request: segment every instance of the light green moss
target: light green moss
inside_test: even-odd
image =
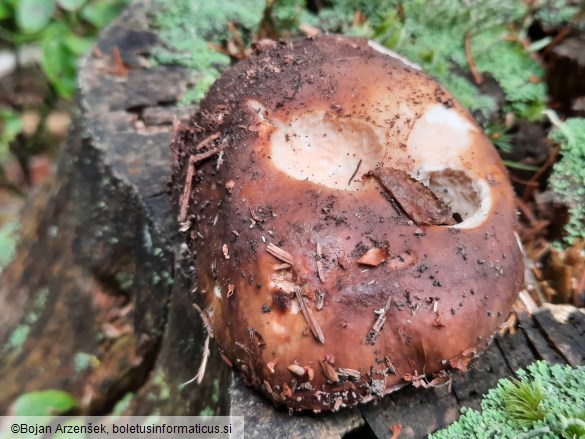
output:
[[[522,437],[555,438],[585,438],[585,389],[582,385],[585,381],[585,367],[570,368],[570,366],[550,365],[543,361],[537,361],[524,370],[518,371],[519,381],[504,379],[499,381],[497,386],[486,395],[481,403],[482,413],[472,409],[462,409],[462,415],[459,420],[448,427],[429,436],[430,439],[488,438],[509,439]]]
[[[73,361],[74,365],[74,371],[78,374],[83,372],[89,368],[96,368],[101,363],[95,355],[83,352],[79,352],[74,355]]]
[[[178,0],[171,2],[158,1],[159,10],[152,24],[159,29],[159,36],[163,44],[155,50],[153,54],[156,61],[162,64],[171,64],[184,66],[191,69],[195,86],[183,98],[183,103],[187,104],[201,99],[208,88],[220,74],[221,70],[230,64],[230,58],[209,47],[209,43],[221,44],[228,36],[228,21],[233,22],[246,29],[255,30],[259,22],[264,5],[264,0],[249,0],[245,2],[236,2],[228,0],[219,0],[211,2],[184,0]]]
[[[549,135],[550,139],[561,146],[561,159],[554,165],[552,174],[549,181],[552,189],[569,208],[569,220],[565,227],[566,235],[565,239],[567,243],[572,244],[578,239],[585,239],[585,118],[571,118],[562,123],[552,111],[548,111],[547,114],[555,126]]]
[[[17,221],[12,221],[0,227],[0,273],[8,263],[14,258],[16,246],[18,235],[19,226]]]

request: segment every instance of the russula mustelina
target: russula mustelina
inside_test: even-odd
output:
[[[175,156],[173,195],[195,265],[198,288],[196,293],[224,355],[234,364],[247,384],[258,388],[276,403],[295,409],[334,410],[383,396],[410,382],[427,385],[422,376],[436,376],[448,368],[465,369],[468,361],[487,346],[497,328],[506,319],[523,280],[522,257],[514,232],[515,214],[512,189],[499,155],[470,115],[436,82],[407,61],[366,40],[340,36],[324,36],[297,41],[261,44],[250,57],[234,66],[214,84],[187,126],[177,127],[173,145]]]

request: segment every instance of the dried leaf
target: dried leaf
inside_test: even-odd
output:
[[[450,364],[452,368],[457,369],[463,372],[466,372],[469,364],[476,354],[475,348],[468,348],[460,354],[449,360],[449,364]]]
[[[388,168],[381,168],[374,171],[370,171],[369,175],[373,176],[387,193],[400,205],[406,215],[418,225],[453,225],[457,223],[452,217],[450,208],[444,203],[426,186],[421,182],[413,178],[406,172],[398,169]]]

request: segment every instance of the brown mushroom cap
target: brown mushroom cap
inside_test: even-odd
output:
[[[365,40],[339,36],[324,36],[292,42],[263,44],[254,54],[225,73],[212,87],[188,126],[178,128],[173,145],[176,157],[173,181],[174,201],[184,209],[179,216],[195,261],[199,296],[224,354],[232,361],[248,384],[260,389],[275,402],[297,409],[334,410],[380,397],[423,375],[432,375],[451,367],[464,369],[469,360],[488,345],[496,328],[505,320],[522,282],[522,256],[514,233],[515,215],[512,190],[504,167],[495,149],[468,113],[439,84],[411,64]]]

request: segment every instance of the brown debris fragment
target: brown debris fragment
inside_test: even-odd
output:
[[[323,309],[325,294],[326,293],[318,290],[316,293],[316,297],[317,301],[316,305],[316,309],[319,311]]]
[[[319,243],[318,242],[316,248],[317,258],[318,258],[316,263],[317,267],[318,276],[321,282],[325,283],[325,278],[324,276],[322,263],[320,259],[322,256],[321,247]]]
[[[391,296],[389,296],[387,302],[384,307],[379,311],[378,316],[372,328],[369,332],[364,343],[369,344],[374,344],[378,335],[384,324],[386,320],[386,313],[389,308],[391,301]]]
[[[425,388],[429,388],[429,383],[426,381],[424,373],[419,375],[416,370],[413,374],[408,373],[403,376],[403,380],[409,382],[411,382],[414,387],[417,388],[421,387]]]
[[[449,360],[449,364],[450,364],[452,368],[460,370],[462,372],[467,372],[469,364],[476,354],[476,349],[471,347],[465,350],[460,354]]]
[[[290,398],[293,394],[291,387],[286,383],[284,383],[283,386],[283,394],[286,398]]]
[[[312,381],[314,378],[314,369],[310,366],[304,366],[305,371],[306,370],[308,377],[309,381]]]
[[[373,176],[382,187],[400,206],[406,215],[418,225],[454,225],[456,222],[451,215],[451,209],[435,196],[435,194],[426,186],[421,182],[413,178],[406,172],[398,169],[388,168],[382,168],[369,172],[367,176]]]
[[[269,243],[266,248],[267,252],[284,262],[293,265],[293,257],[287,252],[283,250],[277,246],[271,243]]]
[[[230,283],[229,285],[228,283],[228,289],[226,297],[229,298],[234,294],[235,289],[235,285]]]
[[[108,72],[114,75],[122,77],[126,77],[128,74],[128,70],[124,64],[118,47],[114,47],[112,50],[112,54],[114,63],[114,67],[108,70]]]
[[[311,332],[317,340],[323,344],[325,343],[325,339],[321,329],[316,320],[311,310],[305,301],[300,288],[295,286],[294,291],[298,302],[305,319],[309,325]]]
[[[223,244],[222,249],[223,254],[225,259],[228,260],[230,259],[229,249],[227,244]]]
[[[227,191],[231,194],[234,187],[235,187],[235,183],[233,179],[232,181],[231,179],[227,181],[225,185]]]
[[[178,223],[183,223],[187,217],[187,213],[189,205],[189,201],[191,193],[191,189],[195,168],[195,162],[192,155],[189,160],[188,165],[187,171],[185,179],[184,187],[179,203],[180,208],[180,212],[178,218]]]
[[[435,319],[433,323],[433,326],[440,328],[446,327],[446,326],[442,321],[442,312],[438,310],[437,309]]]
[[[388,356],[384,356],[384,361],[387,367],[387,371],[385,372],[390,373],[396,375],[396,371],[395,367],[392,362]]]
[[[393,435],[389,438],[392,439],[398,439],[401,431],[402,429],[402,425],[400,424],[394,424],[389,427],[391,434]]]
[[[365,265],[376,267],[380,265],[381,263],[385,261],[386,257],[386,252],[380,248],[375,247],[370,249],[364,254],[359,258],[358,263]]]
[[[283,263],[281,264],[277,264],[273,266],[274,271],[286,270],[287,269],[291,268],[291,264],[287,263]]]
[[[328,380],[335,383],[340,381],[339,380],[339,376],[330,362],[326,360],[320,362],[325,375]]]

